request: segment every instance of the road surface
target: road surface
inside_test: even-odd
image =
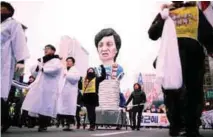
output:
[[[169,137],[168,134],[168,129],[146,129],[142,128],[140,131],[136,131],[126,130],[125,129],[118,131],[111,129],[103,129],[97,130],[93,132],[81,129],[80,130],[76,130],[69,132],[62,131],[62,128],[59,128],[51,127],[45,132],[37,132],[37,128],[32,129],[24,128],[22,128],[22,129],[13,127],[9,129],[7,133],[2,134],[2,137],[60,137],[104,137],[147,137]],[[201,134],[205,137],[213,137],[213,130],[201,130]]]

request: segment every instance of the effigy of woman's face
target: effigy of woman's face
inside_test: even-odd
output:
[[[103,63],[107,61],[107,62],[109,61],[113,61],[116,55],[117,51],[117,50],[114,38],[113,36],[106,36],[105,38],[104,36],[98,44],[98,51],[100,59]]]

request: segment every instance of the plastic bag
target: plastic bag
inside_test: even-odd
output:
[[[161,45],[157,61],[156,72],[157,79],[156,79],[158,84],[162,85],[164,89],[179,89],[182,85],[182,72],[178,45],[176,31],[174,22],[168,15],[168,9],[167,9],[163,11],[165,13],[161,13],[162,17],[166,18],[165,17],[165,15],[167,15],[164,26],[162,34]]]

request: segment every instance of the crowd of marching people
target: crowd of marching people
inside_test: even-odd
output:
[[[53,45],[49,44],[44,47],[44,55],[37,59],[37,64],[30,69],[31,75],[27,83],[23,83],[23,76],[19,73],[24,69],[25,60],[29,58],[29,53],[24,32],[26,28],[14,19],[12,18],[15,11],[11,4],[6,2],[1,2],[1,110],[2,112],[1,131],[6,132],[9,127],[13,126],[33,128],[38,125],[38,132],[46,131],[48,127],[54,124],[58,127],[62,125],[64,131],[72,131],[75,124],[78,130],[81,125],[81,117],[88,117],[89,125],[89,131],[94,131],[96,126],[96,109],[100,104],[100,99],[99,87],[105,81],[111,79],[119,81],[124,76],[123,69],[119,64],[110,66],[115,62],[121,47],[121,39],[115,30],[110,28],[101,30],[95,37],[95,46],[105,64],[99,66],[98,71],[98,75],[94,68],[88,68],[86,75],[82,77],[75,66],[76,62],[75,58],[69,56],[65,59],[66,64],[62,66],[61,57],[56,54],[56,49]],[[156,108],[154,105],[144,111],[150,113],[166,113],[170,124],[169,131],[169,136],[178,136],[183,128],[185,132],[182,136],[193,137],[199,137],[200,118],[202,113],[203,105],[203,90],[204,60],[205,56],[203,47],[205,46],[208,54],[213,57],[213,29],[203,14],[194,3],[185,3],[182,1],[177,1],[170,5],[163,5],[162,12],[157,15],[152,24],[148,32],[150,39],[155,40],[162,38],[162,47],[169,43],[168,47],[176,45],[178,50],[176,52],[172,49],[166,48],[170,52],[162,51],[155,61],[154,66],[157,70],[157,77],[161,69],[161,65],[166,66],[164,60],[162,60],[166,52],[178,53],[179,57],[179,70],[181,78],[180,84],[176,86],[171,86],[161,81],[162,88],[164,95],[164,102],[166,109],[163,107]],[[120,107],[129,112],[131,126],[132,130],[140,130],[141,125],[142,115],[146,101],[146,95],[139,83],[133,85],[134,90],[131,94],[127,101],[121,92],[119,93]],[[82,113],[81,108],[86,108],[86,113]],[[176,24],[171,22],[169,14]],[[176,39],[168,39],[171,36]],[[118,124],[117,129],[121,128]],[[189,19],[181,20],[188,17]],[[176,30],[177,34],[173,34]]]

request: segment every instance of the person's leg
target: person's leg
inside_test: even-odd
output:
[[[58,128],[59,127],[61,122],[60,119],[60,115],[58,113],[56,119],[57,123],[56,121],[56,127]]]
[[[9,114],[9,106],[8,101],[2,98],[1,99],[1,132],[3,133],[7,131],[11,125],[11,122]]]
[[[137,113],[138,113],[137,126],[137,130],[140,130],[141,122],[142,118],[142,114],[143,108],[141,105],[138,109]]]
[[[96,107],[95,106],[91,106],[91,118],[92,122],[91,120],[92,128],[93,131],[95,129],[96,121],[96,114],[95,109]]]
[[[79,129],[81,124],[80,123],[80,109],[81,111],[80,107],[77,107],[76,116],[77,129]]]
[[[169,131],[170,136],[178,136],[180,131],[180,123],[181,119],[180,116],[181,118],[180,111],[181,111],[180,108],[180,94],[181,90],[163,90],[164,94],[164,102],[166,106],[167,110],[167,117],[169,121],[170,124]]]
[[[43,115],[39,115],[39,119],[38,123],[39,121],[39,126],[38,131],[40,132],[48,130],[47,129],[47,121],[48,123],[47,117]]]
[[[70,129],[70,125],[73,124],[74,124],[74,116],[68,115],[64,115],[64,116],[66,123],[66,127],[62,130],[65,131],[70,131],[73,129]]]
[[[198,123],[200,119],[203,107],[204,100],[203,85],[203,72],[202,70],[198,72],[191,70],[191,73],[188,74],[187,79],[187,85],[186,83],[187,89],[187,93],[185,98],[187,99],[186,108],[186,112],[185,116],[186,122],[186,131],[189,136],[196,134],[199,135],[199,128]]]
[[[132,117],[133,126],[132,124],[132,130],[135,130],[136,126],[136,118],[137,110],[135,106],[132,110],[133,110]]]
[[[92,110],[90,106],[88,105],[86,105],[87,112],[87,116],[90,124],[90,128],[92,125]]]

